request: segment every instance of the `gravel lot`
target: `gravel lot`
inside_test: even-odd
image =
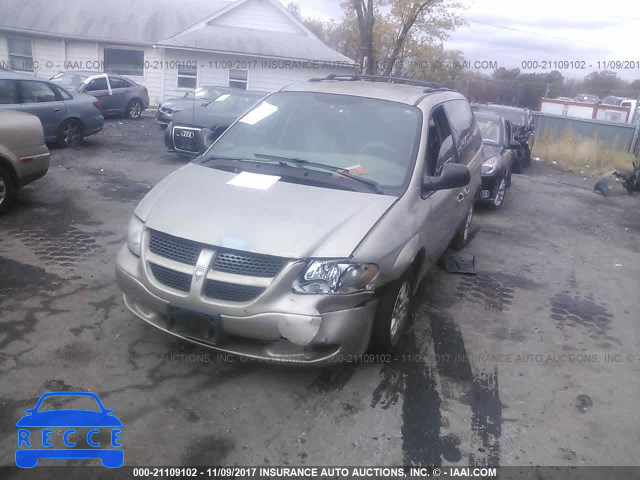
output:
[[[90,390],[124,422],[125,465],[397,465],[401,464],[470,465],[638,465],[640,372],[638,297],[640,290],[640,198],[626,195],[620,188],[605,198],[591,193],[593,182],[537,162],[524,175],[515,176],[501,212],[479,211],[475,221],[480,230],[465,251],[476,256],[478,276],[452,275],[435,268],[422,285],[404,355],[387,364],[346,364],[319,369],[284,367],[234,360],[176,339],[143,323],[126,310],[114,279],[114,258],[135,205],[153,185],[185,162],[165,151],[160,130],[149,115],[139,121],[108,119],[104,131],[72,150],[52,149],[52,165],[46,177],[23,190],[16,208],[0,219],[0,465],[11,465],[16,444],[16,423],[25,408],[32,408],[42,392],[57,390]],[[93,459],[75,464],[98,464]]]

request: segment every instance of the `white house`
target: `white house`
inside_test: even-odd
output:
[[[276,0],[0,0],[0,67],[29,72],[48,78],[63,70],[81,69],[123,74],[146,86],[153,104],[203,85],[231,85],[253,90],[272,91],[293,82],[335,73],[354,73],[354,61],[326,46]]]

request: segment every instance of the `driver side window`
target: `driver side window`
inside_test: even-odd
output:
[[[438,106],[433,112],[429,121],[429,129],[428,133],[426,154],[424,176],[440,176],[444,164],[457,162],[452,133],[443,108]]]

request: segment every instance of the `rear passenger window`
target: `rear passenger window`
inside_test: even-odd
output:
[[[481,136],[479,135],[474,116],[467,101],[465,100],[455,100],[444,103],[444,108],[447,114],[455,140],[459,163],[467,165],[474,157],[481,145]]]
[[[19,103],[17,92],[17,88],[15,80],[5,79],[0,79],[0,104],[15,104]]]
[[[22,81],[21,83],[23,103],[32,103],[53,102],[58,100],[55,92],[47,83],[35,81]]]
[[[107,82],[106,78],[102,77],[103,78],[98,78],[91,81],[87,86],[85,90],[86,91],[95,91],[106,90],[108,89]]]
[[[118,78],[110,77],[110,81],[111,87],[112,89],[123,88],[129,88],[130,86],[125,80]]]

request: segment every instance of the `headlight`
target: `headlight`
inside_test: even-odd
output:
[[[329,293],[344,294],[373,290],[378,271],[378,267],[374,264],[352,263],[345,261],[333,261],[313,260],[308,264],[301,277],[294,282],[293,291],[297,293],[318,294],[325,294]]]
[[[144,223],[137,217],[133,215],[129,223],[127,233],[127,245],[130,251],[136,256],[140,256],[141,250],[141,240],[144,227]]]
[[[481,169],[481,173],[484,174],[489,174],[493,173],[496,169],[498,164],[498,158],[496,157],[492,157],[484,161]]]

